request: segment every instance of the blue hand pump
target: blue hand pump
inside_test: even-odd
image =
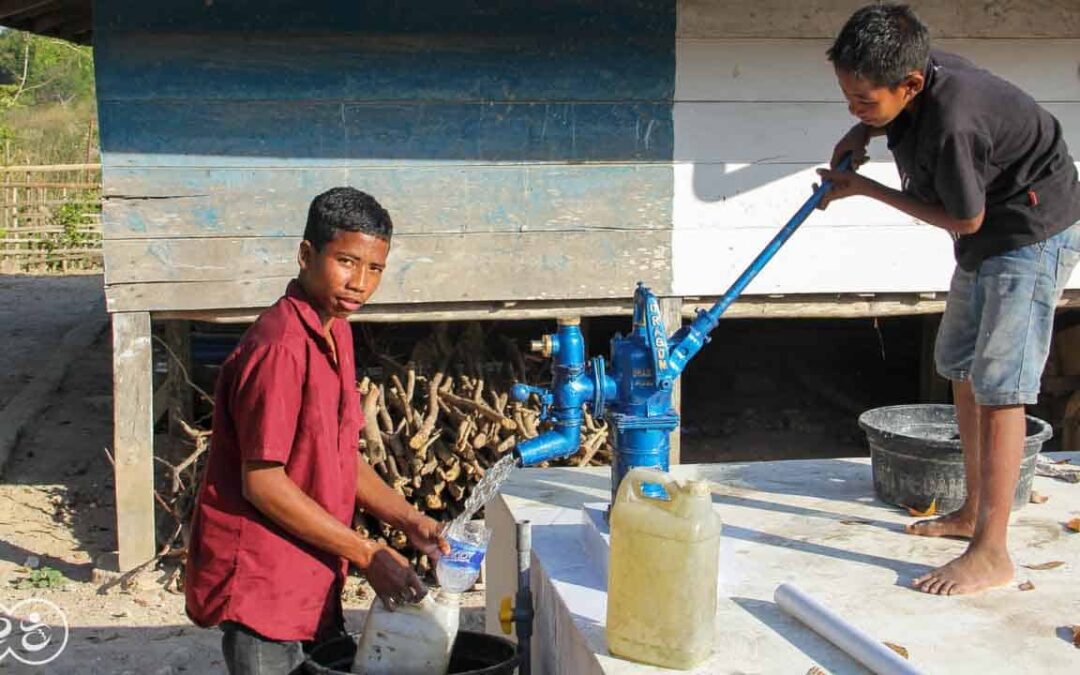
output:
[[[542,405],[541,419],[551,422],[548,431],[518,444],[514,451],[521,464],[528,466],[571,455],[579,449],[584,405],[590,406],[593,417],[606,417],[613,429],[612,499],[627,471],[641,466],[668,471],[669,435],[680,422],[671,402],[671,387],[689,362],[708,341],[721,316],[808,217],[832,186],[830,181],[823,182],[715,304],[708,310],[699,310],[693,322],[668,336],[656,296],[640,282],[634,295],[633,324],[628,335],[617,335],[611,340],[610,365],[602,356],[588,360],[578,318],[559,319],[556,332],[532,343],[532,350],[552,359],[553,376],[551,389],[517,383],[510,392],[514,399],[523,402],[536,394]],[[851,170],[851,157],[846,155],[836,169],[840,171]]]

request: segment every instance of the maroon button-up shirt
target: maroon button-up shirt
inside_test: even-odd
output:
[[[272,640],[310,640],[334,621],[340,610],[339,584],[347,569],[346,560],[308,545],[271,522],[245,499],[242,492],[242,463],[247,460],[264,460],[282,463],[289,478],[340,522],[350,526],[356,505],[358,440],[363,421],[356,389],[353,341],[348,323],[337,319],[330,325],[339,360],[335,363],[317,314],[297,281],[291,282],[285,294],[252,325],[220,369],[216,392],[211,449],[193,521],[185,583],[187,611],[193,622],[206,628],[227,620],[240,623]]]

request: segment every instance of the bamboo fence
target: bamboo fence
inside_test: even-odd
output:
[[[0,273],[45,274],[82,273],[102,270],[100,203],[100,164],[71,164],[46,166],[0,166]]]

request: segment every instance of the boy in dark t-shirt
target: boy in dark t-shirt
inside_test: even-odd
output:
[[[873,198],[953,234],[956,264],[934,354],[939,374],[951,380],[964,453],[967,498],[960,510],[937,519],[918,522],[907,529],[913,535],[970,537],[969,549],[959,558],[914,580],[916,589],[942,595],[970,593],[1010,582],[1014,571],[1007,549],[1007,530],[1026,431],[1024,405],[1036,402],[1049,349],[1055,307],[1080,255],[1080,185],[1058,121],[1022,90],[957,56],[931,49],[927,28],[906,5],[864,6],[849,19],[828,53],[851,113],[861,120],[835,147],[832,166],[850,151],[856,166],[866,161],[866,146],[871,137],[885,135],[900,174],[903,190],[896,191],[858,174],[823,169],[818,173],[835,184],[820,205],[856,194]]]

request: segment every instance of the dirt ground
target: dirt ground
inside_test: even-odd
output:
[[[0,479],[0,609],[13,607],[25,600],[38,597],[53,602],[65,613],[70,629],[68,643],[57,658],[45,666],[24,666],[9,655],[0,657],[0,672],[23,673],[136,674],[225,673],[220,654],[220,632],[194,627],[185,616],[182,596],[161,590],[160,573],[147,575],[134,589],[94,581],[94,561],[116,549],[113,480],[105,449],[112,446],[112,401],[110,334],[106,330],[83,356],[74,362],[47,410],[26,430]],[[17,395],[36,373],[50,366],[52,352],[69,328],[103,312],[102,278],[95,275],[61,278],[0,276],[0,341],[4,356],[0,370],[0,408]],[[346,618],[350,629],[358,630],[373,596],[359,579],[352,579],[346,590]],[[34,572],[28,565],[60,571],[65,580],[62,587],[18,589]],[[462,627],[483,630],[483,593],[468,594],[462,616]],[[0,656],[7,647],[0,643]]]

